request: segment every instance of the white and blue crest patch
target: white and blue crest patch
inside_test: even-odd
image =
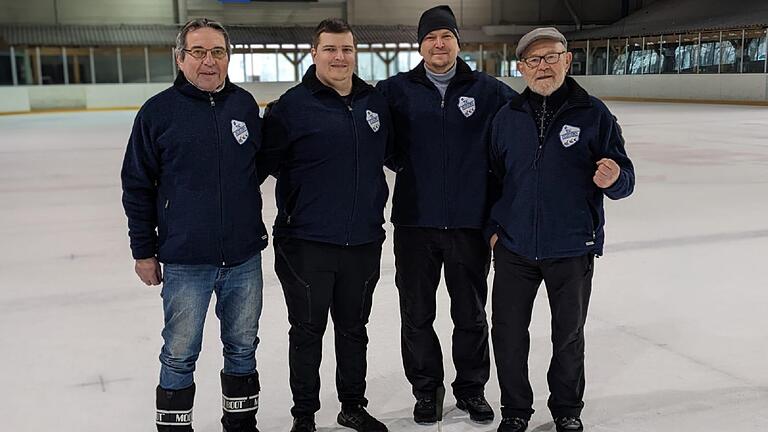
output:
[[[378,131],[380,127],[380,122],[378,114],[369,110],[366,110],[366,119],[369,125],[374,132]]]
[[[233,136],[241,146],[248,138],[249,134],[246,124],[244,122],[232,119],[231,121],[232,129]]]
[[[575,126],[564,125],[559,134],[561,142],[565,148],[569,147],[578,142],[580,133],[580,128]]]
[[[475,112],[475,99],[472,97],[461,96],[459,99],[458,106],[463,115],[468,118]]]

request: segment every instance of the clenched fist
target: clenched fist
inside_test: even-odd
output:
[[[604,189],[613,185],[618,178],[620,173],[620,168],[616,162],[611,159],[603,158],[597,162],[597,168],[592,181],[599,187]]]

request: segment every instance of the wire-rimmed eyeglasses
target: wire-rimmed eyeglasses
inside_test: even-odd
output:
[[[227,50],[222,47],[213,47],[215,48],[207,49],[202,48],[184,49],[182,50],[190,55],[194,58],[198,59],[202,59],[206,57],[207,53],[210,52],[213,58],[219,60],[224,59],[227,55]]]
[[[552,53],[541,56],[533,56],[520,59],[530,68],[537,68],[540,64],[542,60],[547,64],[556,64],[560,60],[560,56],[566,53],[568,51],[564,51],[556,53]]]

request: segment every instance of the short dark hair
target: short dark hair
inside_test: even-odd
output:
[[[355,35],[350,25],[344,20],[337,18],[328,18],[320,22],[316,28],[312,40],[312,47],[316,48],[319,42],[320,35],[323,33],[332,33],[336,34],[347,33],[351,33],[353,37],[353,44],[356,39]]]
[[[223,25],[216,21],[211,20],[207,18],[197,18],[190,20],[182,27],[177,35],[175,51],[177,56],[178,56],[183,60],[185,56],[186,42],[186,37],[189,32],[204,28],[211,28],[219,32],[223,35],[226,49],[228,55],[231,55],[231,51],[230,38],[226,30]]]

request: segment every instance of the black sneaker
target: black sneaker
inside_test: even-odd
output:
[[[352,406],[343,406],[337,417],[337,422],[341,425],[355,430],[359,432],[387,432],[388,430],[384,424],[372,416],[360,405],[356,405]]]
[[[315,432],[316,430],[314,416],[300,416],[294,418],[292,427],[290,432]]]
[[[436,398],[429,396],[422,397],[418,397],[413,412],[413,416],[414,420],[417,424],[424,425],[432,424],[436,423],[438,419]]]
[[[582,422],[579,417],[560,417],[554,419],[555,426],[557,432],[581,432],[584,430]]]
[[[494,418],[494,412],[483,395],[478,395],[465,398],[457,398],[456,408],[468,412],[471,420],[478,423],[490,423]]]
[[[524,432],[527,428],[528,424],[528,420],[516,417],[504,417],[500,423],[497,432]]]

